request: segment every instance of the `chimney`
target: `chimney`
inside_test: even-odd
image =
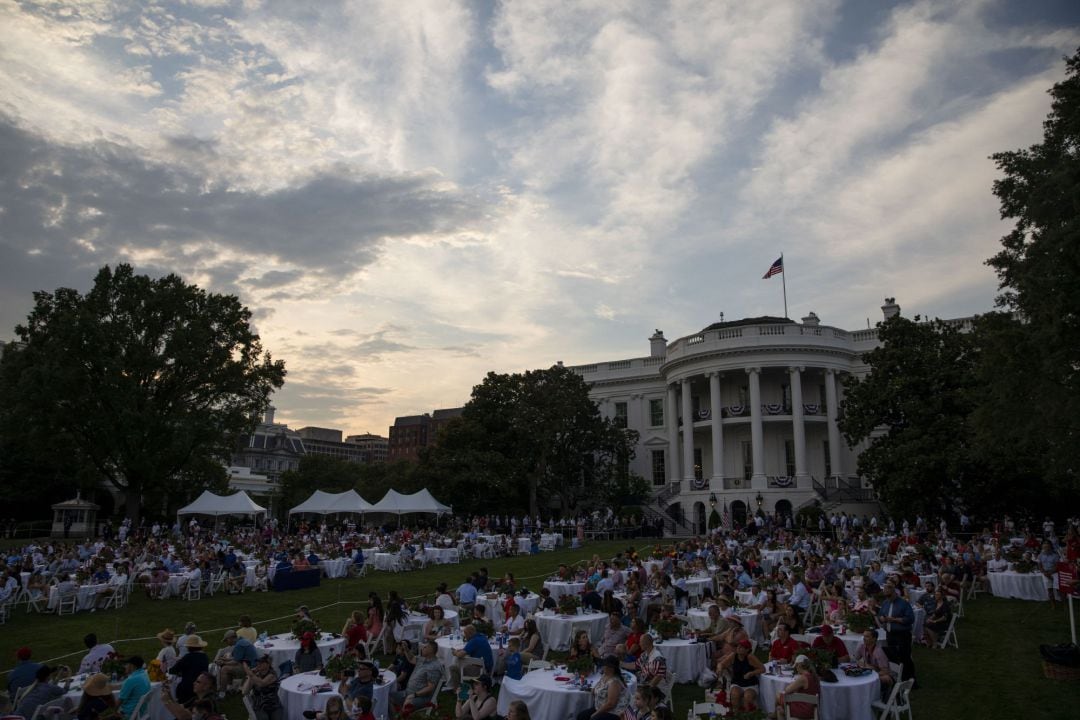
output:
[[[274,424],[275,406],[269,405],[265,413],[265,423],[269,425]]]
[[[802,318],[802,324],[806,326],[817,327],[820,323],[819,317],[812,310],[808,315]]]
[[[893,297],[885,298],[885,304],[881,307],[885,321],[895,316],[900,314],[901,309]]]
[[[666,347],[667,343],[662,331],[660,329],[656,329],[654,334],[649,338],[650,344],[650,353],[651,357],[664,357],[666,354]]]

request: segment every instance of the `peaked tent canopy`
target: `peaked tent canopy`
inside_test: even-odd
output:
[[[453,513],[451,508],[439,502],[425,489],[410,495],[404,495],[392,489],[377,503],[369,511],[401,515],[411,513],[426,513],[439,515]]]
[[[231,495],[221,496],[206,490],[192,503],[178,510],[178,515],[197,514],[214,516],[229,515],[266,515],[267,509],[258,505],[243,491],[238,492]]]
[[[341,493],[328,493],[317,489],[307,500],[290,510],[288,514],[301,513],[319,514],[323,515],[339,513],[364,513],[372,510],[372,505],[364,500],[355,490],[351,489]]]

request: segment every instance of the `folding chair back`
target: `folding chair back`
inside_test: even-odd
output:
[[[812,720],[819,720],[819,715],[818,711],[819,697],[815,695],[800,693],[785,694],[785,716],[787,720],[799,720],[791,715],[790,707],[791,703],[799,702],[808,704],[813,706],[813,711]]]

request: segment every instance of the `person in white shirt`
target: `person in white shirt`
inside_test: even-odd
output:
[[[1001,557],[1000,550],[994,552],[994,557],[987,561],[987,572],[1002,572],[1008,570],[1008,561]]]
[[[751,596],[747,605],[752,608],[759,611],[764,608],[768,600],[767,593],[761,589],[761,584],[756,581],[751,584]]]
[[[516,603],[509,606],[509,612],[503,630],[512,636],[520,636],[524,630],[525,622],[523,617],[520,612],[520,608]]]
[[[101,665],[104,660],[110,653],[114,653],[113,647],[107,643],[99,644],[95,633],[89,633],[84,638],[84,643],[89,650],[87,654],[80,663],[79,674],[89,674],[99,672]]]

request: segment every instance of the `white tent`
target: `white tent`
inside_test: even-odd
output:
[[[399,515],[411,513],[424,513],[440,515],[453,513],[451,508],[439,502],[425,489],[410,495],[404,495],[392,489],[386,493],[383,499],[370,508],[370,512],[379,512]]]
[[[241,491],[231,495],[219,496],[207,490],[202,493],[194,502],[185,507],[178,510],[178,515],[195,514],[216,516],[227,515],[265,515],[267,510],[254,502],[245,492]]]
[[[328,493],[317,489],[307,500],[290,510],[288,514],[305,513],[325,515],[339,513],[364,513],[371,510],[372,506],[353,489],[340,493]]]

